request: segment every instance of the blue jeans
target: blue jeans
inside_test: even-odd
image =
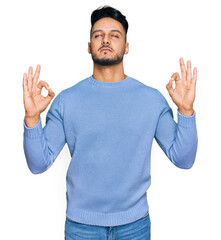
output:
[[[109,227],[107,226],[100,226],[84,224],[70,220],[70,219],[66,218],[65,227],[65,240],[150,240],[150,228],[151,224],[149,214],[148,212],[145,216],[131,223],[123,225]]]

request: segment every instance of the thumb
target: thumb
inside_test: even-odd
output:
[[[166,87],[171,97],[171,95],[172,95],[174,90],[172,86],[172,80],[170,80],[168,84],[167,83]]]

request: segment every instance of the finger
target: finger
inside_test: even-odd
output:
[[[28,92],[29,88],[28,90],[28,84],[27,75],[25,72],[23,75],[23,92]]]
[[[187,80],[189,83],[192,79],[192,73],[191,66],[191,62],[189,59],[187,62]]]
[[[180,64],[181,74],[182,80],[186,80],[186,70],[184,62],[184,59],[182,58],[180,58]]]
[[[171,79],[177,81],[181,80],[180,76],[178,72],[175,72],[171,77]]]
[[[30,65],[28,73],[28,87],[30,91],[32,88],[32,77],[33,73],[33,69]]]
[[[195,87],[196,84],[197,78],[197,70],[196,66],[193,70],[193,74],[192,83]]]
[[[173,74],[171,78],[172,81],[175,81],[175,88],[178,86],[183,84],[183,81],[180,77],[179,72],[178,74],[177,72]]]
[[[48,83],[42,80],[40,81],[39,82],[37,86],[39,89],[42,89],[44,86],[48,91],[50,87],[49,87]]]
[[[49,102],[52,100],[55,95],[55,94],[51,89],[51,87],[48,91],[48,95],[45,97],[48,101]]]
[[[36,69],[33,79],[33,84],[36,85],[37,85],[38,79],[40,74],[41,66],[38,64],[36,68]]]

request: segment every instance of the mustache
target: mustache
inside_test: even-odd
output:
[[[102,48],[108,49],[108,48],[112,50],[112,51],[114,50],[110,47],[108,46],[101,46],[103,47],[99,48],[99,50],[104,49]]]

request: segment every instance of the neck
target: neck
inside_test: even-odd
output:
[[[93,78],[99,81],[108,82],[118,82],[124,80],[126,77],[125,73],[124,75],[123,62],[120,62],[122,63],[116,65],[110,66],[103,66],[95,64],[94,65],[93,74]]]

